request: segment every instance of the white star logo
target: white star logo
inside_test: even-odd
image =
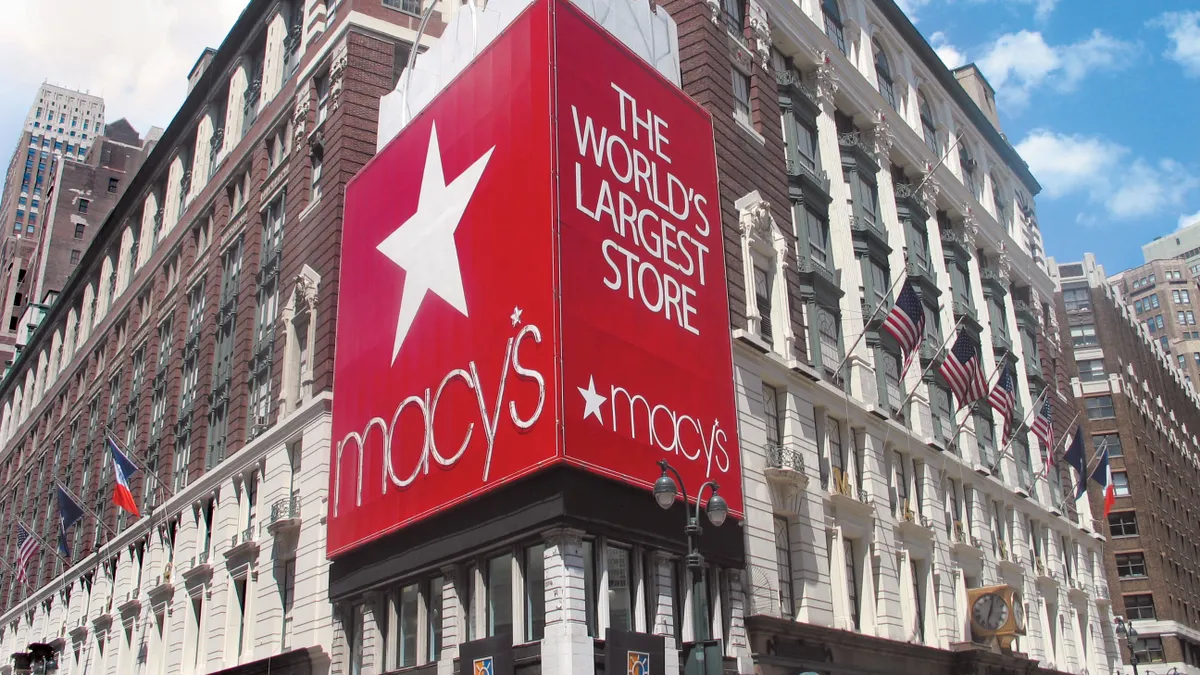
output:
[[[519,307],[514,307],[513,313],[510,317],[513,327],[515,327],[521,323],[521,319],[522,311]]]
[[[604,424],[602,416],[601,406],[606,402],[607,398],[597,393],[595,387],[594,376],[589,376],[589,388],[576,387],[584,398],[585,404],[585,409],[583,419],[587,419],[590,416],[594,415],[601,424]]]
[[[406,275],[396,327],[392,358],[394,362],[427,293],[431,291],[465,316],[469,315],[465,297],[455,238],[455,232],[495,147],[491,148],[449,184],[445,180],[435,124],[431,130],[416,212],[378,245],[377,249],[405,271]]]

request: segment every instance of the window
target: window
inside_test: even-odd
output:
[[[918,99],[919,113],[924,141],[936,157],[940,155],[939,147],[937,138],[936,125],[931,108],[926,98],[922,93],[918,93]]]
[[[88,208],[90,204],[90,200],[81,198],[78,202],[78,212],[82,214],[88,213]]]
[[[1134,552],[1132,553],[1119,553],[1115,556],[1117,572],[1120,578],[1141,577],[1147,577],[1145,560],[1143,552]]]
[[[874,54],[874,61],[878,90],[883,97],[893,109],[897,108],[896,99],[892,75],[890,71],[890,65],[886,54],[878,40],[873,38],[872,43]]]
[[[1186,321],[1188,325],[1195,325],[1196,323],[1195,317],[1193,311],[1186,311]]]
[[[235,654],[239,656],[243,653],[245,645],[245,639],[247,599],[247,580],[245,576],[234,580],[234,606],[232,607],[235,617],[234,624],[237,628],[236,643],[236,649]],[[361,612],[361,608],[358,608],[358,612]]]
[[[843,536],[847,599],[851,622],[851,626],[855,631],[860,629],[860,606],[858,578],[858,569],[855,551],[854,541]]]
[[[1127,473],[1123,471],[1113,471],[1112,475],[1116,496],[1128,496],[1130,492]]]
[[[844,35],[843,25],[843,21],[837,0],[822,0],[821,5],[824,22],[825,33],[843,55],[848,55],[847,47]]]
[[[544,637],[546,608],[545,585],[543,581],[545,577],[544,567],[545,545],[539,544],[525,548],[524,580],[525,620],[525,641],[532,641],[540,640]],[[431,655],[431,660],[436,660],[436,656]]]
[[[1119,435],[1115,433],[1110,433],[1106,434],[1097,434],[1092,437],[1093,443],[1096,453],[1101,453],[1104,449],[1108,451],[1109,457],[1119,457],[1123,455],[1123,451]]]
[[[511,632],[513,620],[512,603],[512,576],[513,554],[507,553],[491,558],[487,563],[486,587],[487,595],[486,606],[487,636],[493,636]]]
[[[427,624],[428,648],[427,661],[432,662],[439,660],[442,647],[442,620],[443,598],[445,580],[441,575],[429,580],[427,594]],[[544,606],[543,604],[542,621],[544,626]]]
[[[789,522],[787,518],[775,516],[774,520],[775,530],[775,540],[777,563],[779,578],[779,594],[780,610],[783,617],[790,619],[795,616],[795,611],[792,580],[793,572],[790,550]]]
[[[1105,396],[1089,397],[1085,399],[1088,418],[1093,419],[1109,418],[1114,417],[1113,399],[1109,394]]]
[[[1160,303],[1156,293],[1151,295],[1147,299],[1150,303],[1150,307],[1155,308],[1160,308]]]
[[[77,223],[75,226],[74,237],[76,239],[83,239],[85,231],[85,225],[81,223]]]
[[[740,38],[743,35],[745,23],[745,13],[744,0],[724,0],[722,3],[727,27],[732,33]]]
[[[1077,361],[1079,369],[1079,376],[1080,380],[1086,382],[1106,379],[1106,375],[1104,367],[1104,363],[1102,359],[1087,359]]]
[[[1139,534],[1135,512],[1128,511],[1110,513],[1108,518],[1110,527],[1110,533],[1114,537],[1136,536]]]
[[[79,263],[81,255],[81,251],[77,249],[71,251],[70,256],[70,264],[74,265]]]
[[[310,201],[313,202],[319,201],[321,197],[321,183],[323,171],[323,153],[315,149],[310,158],[311,169],[310,176]]]
[[[364,609],[362,605],[355,605],[351,610],[345,630],[348,645],[349,675],[361,675],[363,671],[364,659],[363,637],[364,621]]]
[[[1178,302],[1182,304],[1190,304],[1190,300],[1189,291],[1185,289],[1179,291],[1180,299]]]
[[[1172,290],[1172,302],[1176,304],[1180,304],[1180,295],[1179,290]]]
[[[781,416],[781,405],[783,400],[778,389],[764,382],[763,387],[763,400],[768,454],[782,443],[783,430]]]
[[[920,575],[920,561],[910,559],[910,567],[915,614],[913,618],[917,642],[923,644],[925,640],[925,600],[924,595],[921,590]]]
[[[396,648],[396,666],[401,667],[417,666],[417,650],[419,605],[420,601],[419,586],[415,583],[400,588],[396,600],[397,633]]]
[[[328,118],[330,95],[330,86],[329,73],[326,72],[316,77],[315,85],[318,101],[317,126],[321,124]]]
[[[758,256],[754,256],[754,268],[753,272],[755,300],[760,317],[759,333],[769,344],[772,340],[772,319],[771,294],[772,275],[767,261]]]
[[[1126,618],[1130,620],[1148,619],[1152,620],[1156,618],[1153,596],[1149,594],[1141,594],[1139,595],[1124,595],[1123,599],[1126,611]]]
[[[1134,304],[1135,312],[1140,313],[1143,311],[1142,301],[1140,300],[1136,300]]]
[[[1070,330],[1074,347],[1078,348],[1080,347],[1095,346],[1099,344],[1094,325],[1088,324],[1089,325],[1072,326]]]
[[[1177,311],[1177,323],[1181,326],[1186,325],[1185,311]]]
[[[1161,637],[1144,637],[1136,640],[1133,652],[1138,658],[1139,663],[1164,663],[1166,662],[1162,639]]]
[[[959,147],[959,157],[963,182],[977,199],[981,199],[981,192],[979,182],[976,174],[977,168],[977,164],[972,158],[967,146],[964,141]]]
[[[734,99],[734,117],[744,124],[750,125],[750,77],[737,68],[732,68],[732,80]]]

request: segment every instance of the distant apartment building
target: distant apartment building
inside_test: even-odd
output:
[[[1200,265],[1189,266],[1184,258],[1158,258],[1145,264],[1108,277],[1107,282],[1112,288],[1116,299],[1129,306],[1135,319],[1144,325],[1149,336],[1184,374],[1187,382],[1200,385],[1200,326],[1197,322],[1200,314],[1200,288],[1196,283],[1200,275],[1192,270]],[[1075,287],[1064,290],[1064,299],[1069,309],[1075,303],[1088,301],[1089,289],[1073,283]],[[1099,367],[1093,363],[1080,363],[1081,377],[1091,377],[1090,369]]]
[[[1200,276],[1200,218],[1193,222],[1168,235],[1157,238],[1142,246],[1143,255],[1146,262],[1164,259],[1181,259],[1194,276]]]
[[[1080,262],[1051,264],[1059,287],[1059,312],[1066,317],[1062,337],[1075,356],[1071,384],[1085,430],[1087,469],[1093,471],[1102,450],[1108,450],[1117,502],[1107,519],[1108,545],[1102,555],[1112,597],[1112,614],[1131,622],[1139,636],[1135,648],[1142,671],[1195,673],[1200,666],[1200,439],[1200,399],[1187,380],[1195,365],[1189,352],[1182,370],[1178,356],[1164,349],[1159,323],[1152,333],[1146,313],[1121,300],[1090,253]],[[1168,298],[1176,287],[1174,270],[1168,266],[1144,266],[1126,273],[1119,283],[1130,289],[1138,283],[1135,303],[1144,303],[1156,287],[1159,307],[1151,310],[1168,313]],[[1090,502],[1098,536],[1104,532],[1103,498],[1097,483],[1089,484]],[[1128,665],[1131,655],[1126,648],[1122,656]],[[1157,261],[1181,266],[1181,261]]]

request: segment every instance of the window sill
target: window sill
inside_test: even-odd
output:
[[[765,139],[748,121],[743,119],[734,112],[733,118],[739,127],[753,138],[758,144],[765,146]]]

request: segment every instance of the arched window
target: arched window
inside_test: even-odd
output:
[[[889,63],[886,54],[877,39],[873,39],[872,43],[874,50],[874,59],[875,67],[878,83],[878,89],[885,99],[893,109],[897,108],[892,76]]]
[[[940,155],[938,141],[936,131],[936,123],[933,116],[932,110],[926,98],[922,93],[918,92],[919,115],[924,139],[928,147],[932,150],[935,155]]]
[[[991,178],[992,184],[992,195],[995,208],[995,214],[998,222],[1008,230],[1011,225],[1005,200],[995,176],[993,174]]]
[[[977,165],[971,156],[968,146],[964,140],[959,147],[960,162],[963,182],[977,199],[981,199],[982,194],[980,190],[976,173],[977,169]]]
[[[825,27],[825,33],[834,43],[844,55],[848,55],[844,34],[843,25],[843,21],[838,4],[837,0],[822,0],[821,4]]]

